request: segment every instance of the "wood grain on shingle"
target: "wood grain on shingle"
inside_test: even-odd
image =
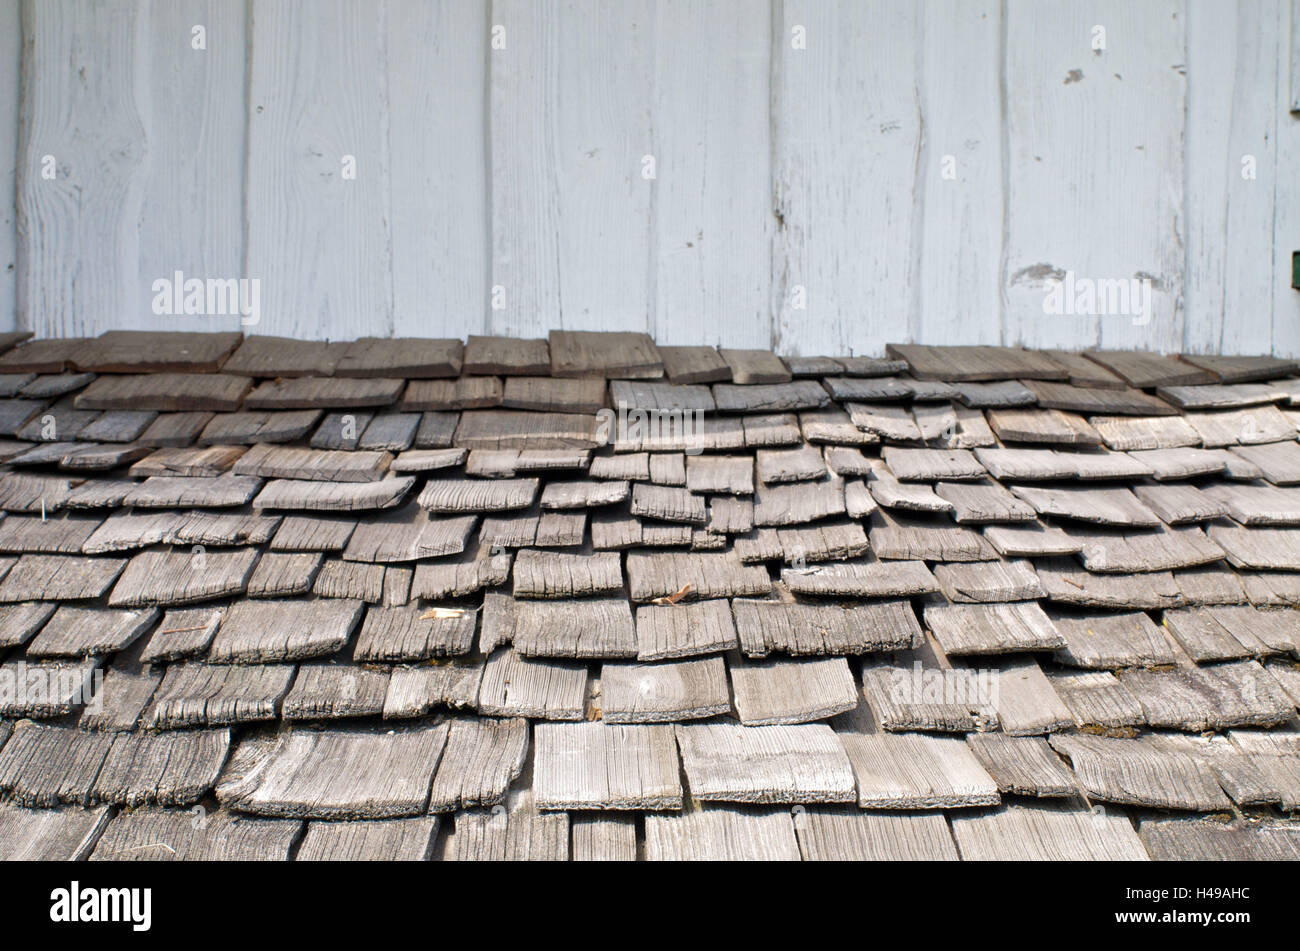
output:
[[[795,818],[795,826],[803,859],[809,861],[955,861],[959,858],[947,823],[941,814],[878,813],[821,807],[807,810]]]
[[[736,647],[738,643],[735,626],[728,603],[724,598],[668,605],[641,605],[636,610],[637,658],[641,661],[665,660],[725,651]]]
[[[837,735],[850,761],[857,784],[857,801],[862,808],[885,809],[922,809],[970,807],[999,804],[998,787],[962,739],[921,735],[869,734],[846,733]]]
[[[730,660],[729,667],[737,714],[742,723],[748,726],[803,723],[826,719],[854,708],[858,702],[857,684],[845,658],[744,660],[736,656]]]
[[[323,560],[321,553],[308,552],[288,553],[274,553],[268,552],[261,555],[247,586],[247,596],[251,598],[279,598],[305,594],[310,591]]]
[[[243,506],[250,502],[262,486],[262,481],[254,477],[224,474],[213,477],[168,476],[151,476],[126,493],[122,501],[122,505],[143,508],[222,507],[229,508]]]
[[[681,813],[664,813],[647,815],[645,821],[645,858],[649,861],[697,861],[720,862],[753,861],[798,861],[801,855],[790,812],[783,809],[761,812],[750,809],[719,806],[708,806]]]
[[[333,653],[344,646],[361,620],[364,606],[360,601],[324,598],[317,600],[294,599],[236,603],[228,611],[210,649],[209,656],[214,663],[265,663],[321,656]]]
[[[916,344],[887,344],[886,352],[892,358],[906,361],[917,379],[934,379],[952,381],[1015,379],[1064,379],[1067,373],[1061,366],[1042,353],[1010,347],[976,346],[928,346]]]
[[[166,610],[140,655],[141,663],[154,663],[188,658],[206,651],[216,633],[224,614],[223,609],[216,607]]]
[[[551,363],[548,342],[543,339],[519,339],[497,336],[482,336],[470,335],[465,346],[462,369],[464,373],[473,375],[498,374],[515,376],[526,375],[546,375],[550,373]]]
[[[318,422],[321,414],[319,410],[300,410],[296,411],[244,411],[217,414],[207,423],[198,439],[199,445],[221,445],[289,442],[304,438]],[[85,438],[97,438],[92,432],[104,422],[104,416],[82,432]],[[120,416],[140,415],[124,412]]]
[[[59,606],[56,602],[34,602],[0,605],[0,648],[18,647],[27,642],[45,623]]]
[[[48,807],[63,803],[89,804],[104,802],[133,806],[151,803],[179,806],[195,803],[213,787],[230,745],[229,733],[225,730],[159,734],[109,734],[26,723],[19,723],[0,752],[0,789],[10,794],[19,805]]]
[[[426,861],[432,858],[439,825],[438,817],[369,821],[331,822],[311,822],[294,856],[295,861]],[[270,825],[276,820],[262,820],[256,823],[247,822],[243,824]]]
[[[1109,350],[1089,350],[1084,352],[1084,356],[1110,370],[1125,380],[1129,385],[1140,389],[1163,386],[1190,385],[1216,382],[1216,376],[1208,371],[1175,358],[1149,352]]]
[[[785,725],[748,727],[724,723],[677,725],[676,734],[690,795],[697,800],[760,804],[779,803],[855,802],[854,776],[840,739],[824,724]]]
[[[496,651],[488,658],[478,696],[478,712],[488,716],[522,716],[531,719],[566,720],[582,720],[585,710],[587,671],[585,666],[567,662],[525,658],[512,650]]]
[[[8,603],[41,600],[57,601],[94,599],[103,596],[127,567],[126,559],[49,555],[24,555],[0,580],[0,603]]]
[[[432,778],[445,745],[448,728],[447,724],[379,733],[363,730],[327,730],[301,729],[281,734],[266,750],[260,750],[245,763],[236,754],[217,789],[218,799],[237,811],[269,816],[332,819],[372,819],[419,815],[426,809]]]
[[[534,728],[534,795],[538,809],[645,810],[681,809],[682,797],[676,742],[672,726],[588,722],[580,723],[537,723]]]
[[[1230,802],[1209,770],[1204,769],[1191,754],[1159,746],[1149,738],[1125,739],[1057,734],[1048,739],[1055,751],[1067,757],[1084,790],[1093,798],[1106,802],[1166,809],[1213,811],[1230,807]]]
[[[1203,819],[1144,819],[1139,826],[1139,835],[1152,859],[1158,861],[1214,861],[1219,860],[1250,861],[1294,861],[1300,857],[1300,833],[1292,825],[1250,822],[1227,824],[1216,818]]]
[[[996,552],[981,534],[969,528],[928,520],[881,512],[872,517],[872,523],[868,534],[872,550],[882,559],[893,560],[954,561],[979,561],[988,560],[996,556]]]
[[[292,688],[282,701],[281,715],[284,720],[318,720],[378,716],[383,712],[389,679],[389,670],[358,667],[332,663],[305,663],[299,666]]]
[[[892,562],[860,562],[834,563],[801,569],[782,569],[781,580],[795,594],[844,597],[881,598],[909,596],[936,591],[939,586],[935,577],[922,561],[896,561]]]
[[[382,478],[393,458],[390,453],[379,451],[328,451],[264,445],[254,446],[234,464],[234,474],[274,478],[315,480],[329,482],[371,482]]]
[[[0,695],[0,717],[47,719],[62,717],[82,707],[89,707],[94,693],[96,678],[101,676],[102,659],[88,658],[41,661],[15,658],[0,665],[0,678],[7,687]],[[7,737],[10,724],[6,722],[3,734]]]
[[[911,648],[919,642],[921,631],[909,602],[905,600],[887,600],[851,605],[804,603],[792,604],[776,601],[758,601],[738,598],[733,603],[733,612],[742,649],[747,655],[761,657],[773,652],[801,655],[856,654]]]
[[[663,363],[651,338],[644,333],[614,332],[567,331],[552,330],[549,336],[552,375],[558,377],[578,377],[591,376],[622,379],[656,379],[663,376]]]
[[[415,484],[415,477],[386,477],[377,481],[361,483],[323,483],[306,480],[276,479],[266,483],[253,502],[255,508],[265,510],[340,512],[371,511],[394,507],[403,501]]]
[[[764,567],[742,565],[733,553],[662,553],[630,552],[627,557],[627,576],[632,601],[644,602],[677,594],[688,585],[690,598],[697,599],[759,595],[767,594],[771,588],[771,579]]]
[[[84,860],[96,846],[110,819],[109,809],[105,806],[89,809],[73,807],[62,809],[30,809],[11,804],[2,804],[0,808],[0,861],[55,862]]]
[[[149,725],[160,730],[200,726],[213,726],[275,719],[280,711],[280,704],[293,682],[295,671],[293,665],[264,665],[236,666],[196,663],[170,664],[154,697],[149,714]]]
[[[942,667],[913,653],[910,666],[888,663],[865,664],[862,669],[863,695],[867,707],[880,728],[890,731],[918,730],[962,733],[989,728],[998,718],[992,704],[993,678],[974,670]]]
[[[712,717],[731,712],[731,704],[727,684],[727,669],[721,656],[654,663],[604,663],[601,669],[601,699],[602,719],[607,723],[659,723]]]
[[[970,861],[1146,861],[1148,856],[1127,818],[1099,807],[1091,810],[1042,804],[1008,804],[998,811],[952,817],[952,829],[963,859]]]
[[[391,674],[383,714],[384,718],[405,719],[423,717],[436,708],[470,709],[475,708],[484,671],[484,663],[480,660],[462,663],[456,662],[432,666],[394,667]]]
[[[1064,486],[1051,488],[1034,486],[1012,486],[1011,491],[1034,506],[1040,514],[1110,525],[1130,527],[1155,527],[1161,524],[1159,518],[1137,499],[1130,489]]]
[[[422,661],[434,657],[466,654],[471,649],[477,626],[477,612],[470,609],[449,609],[442,612],[432,612],[416,607],[386,607],[372,606],[367,611],[357,641],[353,658],[358,662],[399,662]]]
[[[731,367],[715,348],[703,346],[658,347],[668,380],[680,384],[707,383],[731,380]]]
[[[179,605],[197,603],[228,596],[244,591],[260,553],[254,548],[240,548],[228,550],[206,551],[199,549],[194,551],[149,549],[132,558],[109,596],[108,603],[113,606],[128,607],[144,605]]]
[[[432,783],[429,805],[430,813],[494,806],[505,801],[508,788],[524,767],[529,747],[529,728],[526,720],[519,718],[499,720],[458,718],[451,721],[447,744]]]
[[[356,409],[388,406],[396,402],[405,385],[405,381],[397,378],[344,379],[340,378],[300,377],[264,381],[242,399],[244,408],[252,410],[291,410],[339,408]],[[228,407],[186,406],[145,407],[148,408],[183,409],[223,409]]]
[[[27,646],[27,657],[67,657],[111,654],[123,650],[149,630],[158,618],[158,611],[153,608],[140,610],[119,610],[65,605],[58,608],[36,637]]]
[[[1001,793],[1044,798],[1070,797],[1077,793],[1073,775],[1043,738],[1028,736],[1007,736],[990,733],[968,735],[967,742],[976,757],[994,779]]]
[[[1008,602],[1031,600],[1046,596],[1028,559],[1013,560],[938,564],[934,569],[934,575],[948,600],[957,603]]]
[[[924,610],[925,623],[933,632],[947,654],[990,654],[1038,650],[1049,650],[1063,647],[1065,642],[1048,616],[1037,604],[1030,602],[1004,604],[928,604]]]
[[[223,374],[158,373],[142,375],[100,376],[74,398],[74,405],[79,409],[177,411],[208,411],[217,412],[238,410],[251,385],[247,379]]]

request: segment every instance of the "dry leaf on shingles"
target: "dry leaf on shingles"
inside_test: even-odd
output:
[[[677,604],[693,590],[693,585],[687,582],[676,592],[672,595],[653,599],[651,603],[655,605],[670,605]]]
[[[419,616],[419,620],[450,619],[463,617],[465,613],[464,609],[434,607],[428,610]]]

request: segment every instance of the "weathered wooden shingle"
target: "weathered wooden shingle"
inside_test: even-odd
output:
[[[511,782],[519,776],[525,764],[529,743],[529,729],[527,721],[519,718],[498,720],[473,718],[458,718],[451,721],[447,744],[432,783],[429,812],[439,812],[493,806],[504,802]]]
[[[1036,803],[1032,804],[1009,804],[996,811],[952,816],[952,832],[965,861],[1146,861],[1148,856],[1126,816],[1097,807],[1092,810]]]
[[[538,809],[647,810],[681,809],[682,791],[674,732],[672,726],[589,723],[539,723],[534,726],[535,749],[533,791]]]
[[[198,726],[214,726],[276,719],[280,711],[280,704],[293,682],[295,669],[292,665],[258,665],[238,666],[198,663],[170,664],[154,697],[147,724],[157,729],[173,729]]]
[[[748,726],[803,723],[826,719],[855,708],[858,703],[857,685],[845,658],[802,659],[798,660],[776,659],[749,661],[733,656],[729,664],[737,714],[742,723]]]
[[[1293,825],[1249,822],[1228,824],[1215,819],[1144,819],[1139,826],[1140,839],[1155,861],[1294,861],[1300,858],[1300,832]]]
[[[585,666],[566,662],[524,658],[513,650],[496,651],[488,658],[478,696],[478,712],[490,716],[523,716],[532,719],[565,720],[581,720],[585,711],[587,671]]]
[[[264,663],[322,656],[336,652],[344,646],[361,620],[364,606],[360,601],[322,598],[314,600],[294,599],[236,603],[229,609],[211,646],[209,657],[215,663]]]
[[[601,701],[602,719],[607,723],[648,723],[671,722],[717,716],[732,711],[727,682],[726,666],[720,657],[652,663],[604,663],[601,669]]]
[[[1052,617],[1056,629],[1065,640],[1065,646],[1058,655],[1062,661],[1073,666],[1097,669],[1167,665],[1175,662],[1176,656],[1173,645],[1163,631],[1153,623],[1147,614],[1140,612],[1117,614],[1092,614],[1076,617],[1057,614]]]
[[[552,330],[549,336],[552,375],[558,377],[597,377],[627,379],[657,379],[663,375],[663,363],[651,338],[644,333],[613,332],[566,331]]]
[[[378,716],[383,712],[389,681],[389,672],[385,669],[376,669],[329,662],[323,663],[304,663],[299,667],[292,687],[283,700],[281,715],[284,721]]]
[[[793,603],[737,599],[733,603],[733,612],[742,650],[751,657],[761,657],[773,652],[797,655],[856,654],[907,649],[919,643],[921,631],[910,603],[905,600],[885,600],[852,605],[813,603]]]
[[[1044,593],[1030,562],[1026,558],[1007,561],[990,561],[938,564],[934,569],[934,575],[948,600],[957,603],[1005,602],[1031,600],[1043,597]]]
[[[721,862],[750,861],[797,861],[800,857],[799,845],[790,813],[786,810],[758,811],[746,808],[709,806],[680,813],[662,813],[645,816],[645,858],[649,861],[698,861]]]
[[[641,605],[636,610],[637,659],[641,661],[665,660],[726,651],[738,646],[736,629],[728,603],[725,598],[667,605]]]
[[[193,804],[211,790],[229,750],[230,738],[227,730],[153,734],[145,733],[109,734],[20,722],[0,752],[0,791],[8,792],[19,805],[49,807],[64,803],[90,804],[104,802],[133,806],[153,803],[176,806]]]
[[[996,782],[1001,793],[1047,798],[1074,796],[1077,791],[1073,775],[1043,738],[1028,736],[1008,736],[990,733],[968,735],[967,742],[977,758]]]
[[[74,398],[74,405],[79,409],[177,411],[236,411],[250,388],[250,380],[226,374],[178,373],[150,373],[139,375],[112,375],[100,376]]]
[[[807,861],[956,861],[958,856],[946,819],[939,813],[876,813],[821,807],[806,810],[793,818],[803,859]]]
[[[996,557],[996,552],[980,533],[969,528],[915,517],[907,517],[881,511],[872,516],[869,537],[871,548],[881,559],[894,560],[953,561],[957,562],[989,560]]]
[[[30,809],[11,804],[0,804],[0,861],[47,862],[80,861],[88,857],[110,820],[108,807],[86,809],[73,807],[61,809]]]
[[[245,590],[260,552],[254,548],[207,551],[200,548],[193,551],[178,549],[150,549],[135,555],[122,573],[107,600],[112,607],[129,607],[147,605],[183,605],[203,602],[240,593]]]
[[[918,735],[844,733],[838,735],[849,758],[857,784],[857,801],[862,808],[919,809],[970,807],[999,804],[1000,800],[997,784],[961,739]]]
[[[745,727],[726,723],[677,725],[676,732],[684,771],[692,798],[699,800],[762,804],[769,803],[802,803],[855,802],[854,774],[840,739],[825,724],[816,724]]]
[[[391,477],[364,483],[325,483],[308,480],[277,479],[269,481],[254,500],[254,507],[261,510],[286,510],[332,512],[370,511],[395,507],[403,501],[415,484],[415,477]]]
[[[1115,675],[1107,671],[1085,672],[1058,671],[1052,674],[1050,678],[1054,690],[1071,711],[1078,726],[1114,729],[1141,725],[1145,722],[1141,705]]]
[[[426,810],[431,782],[445,744],[448,728],[445,723],[434,726],[391,731],[300,729],[283,733],[269,743],[256,738],[244,741],[227,768],[217,789],[218,799],[237,811],[270,816],[327,819],[372,819],[419,815]]]
[[[1155,808],[1212,811],[1229,808],[1230,802],[1210,771],[1190,754],[1162,747],[1149,739],[1118,739],[1069,734],[1055,734],[1048,740],[1054,749],[1068,758],[1082,786],[1089,796],[1102,801]]]
[[[521,654],[532,657],[579,658],[616,658],[637,656],[637,645],[632,616],[628,602],[622,597],[579,600],[517,600],[501,597],[492,600],[493,610],[484,612],[483,641],[490,644],[512,643]]]
[[[951,655],[970,654],[992,654],[1022,651],[1049,650],[1063,647],[1066,642],[1046,613],[1037,604],[1030,602],[971,604],[929,603],[924,610],[924,622],[933,632],[946,653]]]
[[[771,591],[771,579],[765,567],[743,565],[733,553],[662,553],[630,552],[627,557],[627,574],[632,601],[644,602],[685,593],[694,599],[763,595]]]
[[[123,572],[127,565],[126,559],[30,554],[21,557],[16,564],[5,573],[0,584],[0,603],[8,603],[41,600],[58,601],[94,599],[103,596]]]
[[[63,657],[104,655],[123,650],[150,629],[158,618],[157,609],[123,610],[65,605],[59,608],[27,647],[28,657]]]

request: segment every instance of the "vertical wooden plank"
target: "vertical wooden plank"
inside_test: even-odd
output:
[[[924,134],[917,183],[920,228],[912,243],[919,249],[908,338],[932,343],[993,344],[1000,343],[1002,310],[1000,274],[1003,232],[1001,69],[999,54],[1002,35],[1001,3],[996,0],[930,0],[917,9],[921,21],[918,71]]]
[[[1289,37],[1289,70],[1290,74],[1289,93],[1289,112],[1300,112],[1300,0],[1291,0],[1290,22],[1290,33],[1281,35]]]
[[[112,327],[137,303],[138,223],[143,202],[142,173],[146,151],[145,132],[140,113],[136,57],[147,11],[132,0],[71,0],[55,3],[27,0],[23,5],[23,96],[17,179],[19,243],[17,301],[20,324],[42,336],[73,336]],[[47,166],[56,169],[55,178],[43,177]]]
[[[387,39],[387,84],[391,112],[389,123],[394,331],[399,335],[460,337],[487,330],[489,233],[487,183],[486,101],[489,30],[489,0],[388,0]]]
[[[16,178],[17,166],[22,43],[20,0],[0,0],[0,332],[17,329],[16,291],[17,269],[17,237]]]
[[[553,328],[644,330],[648,328],[652,180],[643,177],[642,157],[654,153],[649,119],[653,73],[651,0],[629,0],[615,4],[589,0],[494,0],[492,26],[504,28],[505,49],[492,49],[490,64],[492,203],[492,284],[502,290],[502,307],[491,312],[493,333],[538,337]]]
[[[235,279],[243,276],[243,194],[246,118],[245,3],[241,0],[151,0],[143,5],[149,18],[138,63],[150,107],[142,111],[147,145],[139,235],[138,279],[131,284],[136,296],[111,325],[128,329],[241,330],[240,315],[175,316],[153,314],[154,280],[172,280],[178,270],[187,278]],[[196,39],[195,27],[203,27]]]
[[[388,111],[384,70],[385,5],[362,0],[252,0],[248,175],[246,190],[246,274],[261,281],[262,321],[248,332],[337,339],[366,335],[385,336],[393,332],[387,139]]]
[[[1004,281],[1007,342],[1039,346],[1088,346],[1176,351],[1182,344],[1183,207],[1184,33],[1180,0],[1155,0],[1138,4],[1118,0],[1008,0],[1006,18],[1006,97],[1008,148],[1008,231]],[[1044,311],[1045,278],[1068,275],[1092,281],[1151,279],[1151,314],[1148,323],[1127,315],[1101,317],[1051,314]],[[1105,50],[1091,48],[1096,28],[1105,30]]]
[[[656,12],[654,135],[657,178],[653,186],[655,289],[651,332],[659,343],[768,347],[771,341],[770,285],[773,214],[771,200],[770,95],[771,1],[762,0],[659,0]]]
[[[1287,89],[1283,82],[1289,82],[1288,69],[1280,68],[1277,73],[1279,79],[1276,100],[1279,104],[1278,112],[1277,167],[1280,172],[1278,186],[1275,190],[1274,252],[1271,285],[1273,291],[1272,352],[1282,356],[1300,356],[1300,292],[1291,287],[1292,253],[1300,249],[1300,190],[1294,187],[1295,170],[1300,167],[1300,115],[1282,110],[1280,104],[1286,101]],[[1292,4],[1282,3],[1278,7],[1277,34],[1283,37],[1294,36],[1300,28],[1300,14]]]
[[[1246,4],[1223,4],[1210,0],[1187,0],[1186,250],[1184,350],[1202,353],[1263,353],[1271,348],[1272,295],[1260,291],[1272,286],[1277,130],[1280,103],[1271,92],[1277,87],[1279,66],[1287,55],[1276,26],[1283,0],[1261,0]]]
[[[794,354],[873,354],[904,331],[911,307],[913,198],[921,121],[916,90],[916,11],[912,5],[883,0],[784,0],[774,39],[774,189],[778,218],[773,247],[773,311],[776,316],[774,343],[779,352]],[[807,48],[796,48],[803,36]]]

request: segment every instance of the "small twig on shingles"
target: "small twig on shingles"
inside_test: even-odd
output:
[[[165,629],[157,632],[159,634],[170,634],[206,630],[209,625],[201,625],[199,626]]]
[[[685,583],[677,592],[672,595],[653,599],[651,603],[655,605],[675,605],[693,590],[693,585],[689,583]]]

